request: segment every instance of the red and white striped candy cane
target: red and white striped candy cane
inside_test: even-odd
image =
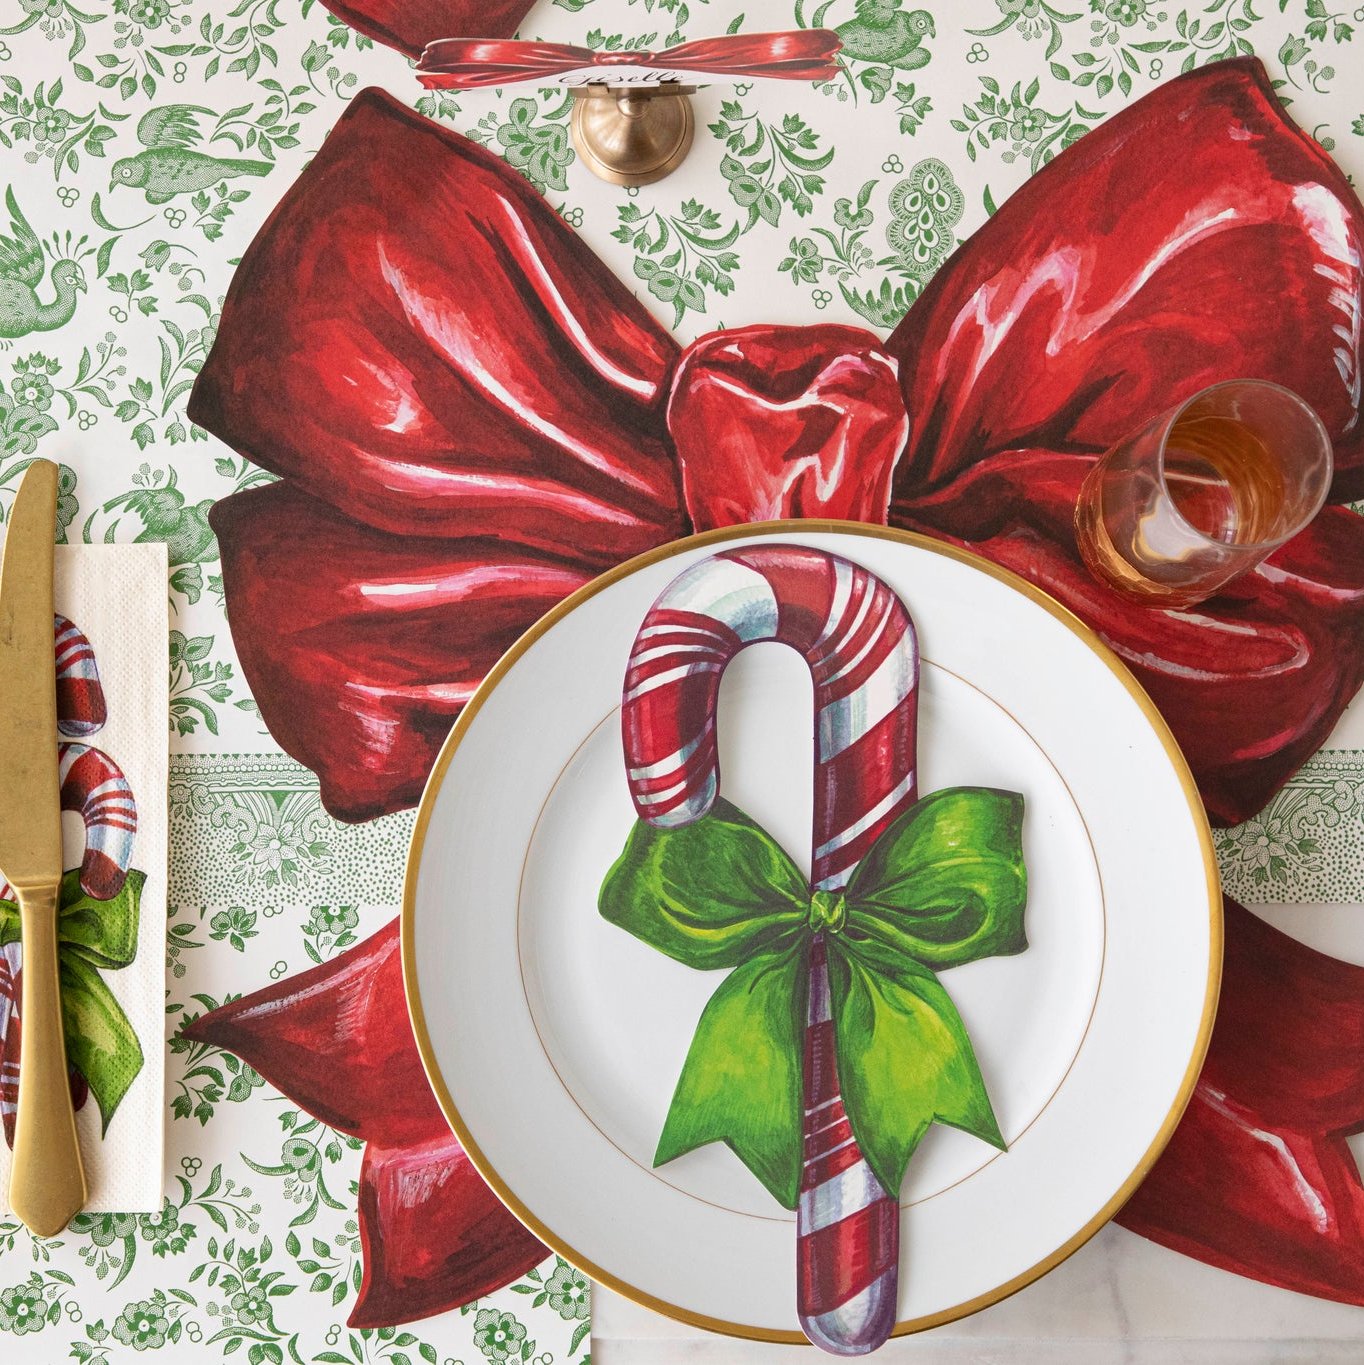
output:
[[[121,891],[130,863],[137,822],[136,803],[129,784],[118,765],[103,752],[90,746],[65,742],[58,745],[62,809],[79,813],[85,826],[86,844],[79,882],[86,894],[98,900],[109,900]]]
[[[17,941],[0,947],[0,1120],[3,1124],[8,1145],[13,1146],[13,1127],[17,1108],[20,1044],[19,1017],[21,946]]]
[[[136,805],[131,789],[118,765],[101,751],[81,744],[63,743],[59,745],[62,809],[79,813],[86,828],[86,846],[80,877],[82,890],[95,899],[110,899],[121,890],[130,864],[137,823]],[[107,720],[107,707],[93,648],[85,635],[66,616],[55,616],[58,728],[62,734],[85,739],[100,730]]]
[[[738,650],[760,641],[782,642],[803,654],[815,684],[815,776],[812,883],[817,890],[839,890],[881,832],[914,803],[918,652],[912,620],[894,592],[878,578],[844,558],[807,547],[779,544],[725,551],[694,565],[674,580],[648,612],[634,644],[625,681],[622,726],[631,795],[640,818],[662,827],[685,825],[709,812],[720,786],[715,717],[722,672]],[[882,1187],[852,1137],[838,1081],[823,935],[812,950],[804,1063],[804,1158],[797,1221],[797,1305],[802,1327],[812,1342],[838,1355],[863,1355],[883,1344],[895,1325],[898,1283],[899,1195]]]
[[[102,751],[82,744],[61,741],[58,745],[61,809],[79,814],[85,827],[85,848],[79,882],[86,895],[98,900],[110,900],[121,891],[129,869],[137,823],[136,803],[130,785],[118,765]],[[11,889],[0,879],[0,899],[14,899]],[[5,983],[0,978],[0,995]]]
[[[96,664],[94,651],[87,637],[66,617],[56,614],[55,619],[55,652],[56,658],[58,727],[62,734],[76,738],[86,738],[100,730],[107,720],[107,707]]]

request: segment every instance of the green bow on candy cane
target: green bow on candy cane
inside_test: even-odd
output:
[[[602,886],[598,909],[607,920],[691,968],[731,970],[701,1014],[653,1161],[657,1166],[713,1141],[725,1141],[785,1208],[796,1207],[801,1173],[802,1065],[809,955],[816,934],[825,936],[838,1067],[844,1105],[859,1147],[885,1188],[898,1192],[909,1158],[932,1122],[958,1127],[1000,1148],[1005,1147],[965,1026],[935,971],[1025,949],[1026,874],[1021,843],[1024,798],[1015,792],[953,787],[926,796],[888,827],[857,866],[844,892],[812,891],[792,859],[756,822],[723,798],[694,824],[668,829],[638,821]]]
[[[78,869],[63,874],[58,923],[58,956],[66,1046],[69,1063],[83,1074],[100,1109],[103,1132],[145,1061],[135,1030],[99,972],[131,965],[137,953],[141,893],[146,874],[130,870],[119,894],[108,901],[95,900],[81,892]],[[14,902],[0,899],[0,947],[20,939],[19,912]]]

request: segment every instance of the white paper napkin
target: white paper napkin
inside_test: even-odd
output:
[[[101,1112],[92,1093],[76,1116],[88,1191],[87,1211],[153,1212],[162,1202],[167,825],[168,605],[166,547],[162,544],[57,547],[55,608],[85,634],[91,644],[107,705],[107,721],[95,733],[73,740],[100,750],[120,767],[135,797],[138,823],[129,865],[146,875],[140,898],[137,952],[128,966],[100,972],[138,1037],[144,1058],[140,1069],[101,1136]],[[84,827],[78,815],[63,814],[66,868],[80,867],[84,851]],[[0,1136],[0,1210],[6,1210],[11,1151]]]

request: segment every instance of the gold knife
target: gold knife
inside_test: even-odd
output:
[[[12,506],[0,570],[0,850],[0,872],[16,893],[20,912],[22,952],[22,1045],[10,1191],[11,1209],[35,1235],[53,1236],[84,1206],[86,1190],[70,1093],[60,994],[57,943],[58,904],[63,862],[58,765],[54,645],[53,550],[59,469],[51,461],[35,460],[27,469]]]

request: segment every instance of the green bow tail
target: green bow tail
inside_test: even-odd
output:
[[[81,891],[77,869],[63,874],[58,922],[58,957],[67,1059],[84,1076],[100,1110],[103,1133],[145,1061],[135,1030],[99,972],[128,966],[136,957],[143,872],[130,871],[119,894],[107,902],[90,898]],[[0,899],[0,946],[20,940],[19,912],[15,903]]]
[[[1001,1149],[1005,1147],[967,1031],[935,972],[986,957],[1023,952],[1027,881],[1021,841],[1024,801],[1020,794],[983,788],[951,788],[923,798],[885,830],[856,868],[844,892],[811,892],[799,868],[770,835],[736,806],[720,798],[707,817],[671,830],[638,821],[600,889],[599,908],[604,918],[688,967],[729,971],[701,1014],[654,1157],[655,1167],[710,1142],[725,1141],[785,1208],[797,1204],[802,1160],[802,1068],[810,951],[818,934],[826,945],[837,1060],[844,1105],[859,1147],[885,1188],[898,1192],[909,1157],[934,1121],[962,1129]]]

